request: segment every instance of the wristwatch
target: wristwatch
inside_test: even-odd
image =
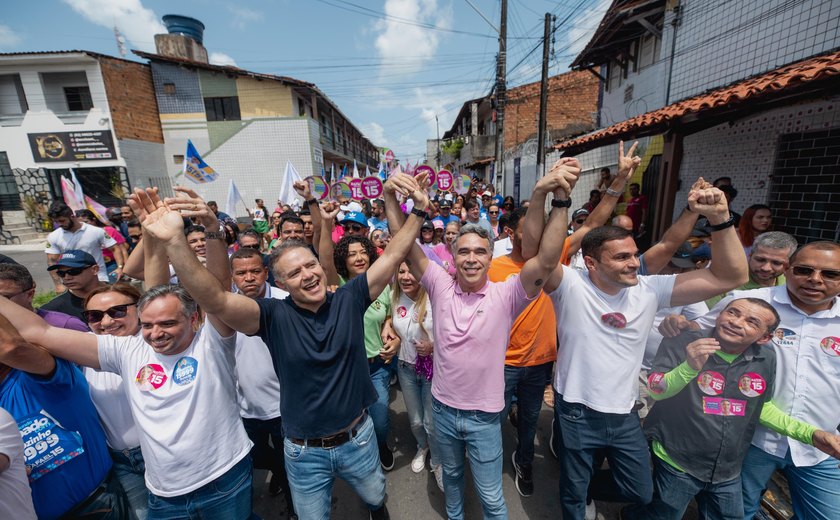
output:
[[[561,200],[555,198],[551,202],[551,206],[554,208],[567,208],[571,207],[572,203],[571,199]]]
[[[226,238],[226,233],[223,231],[206,231],[205,234],[205,238],[208,240],[225,240]]]
[[[735,222],[735,216],[730,213],[729,219],[719,224],[715,225],[710,225],[709,228],[712,231],[719,231],[734,226]]]
[[[624,194],[622,192],[615,190],[609,187],[605,190],[605,191],[607,195],[613,196],[616,197],[620,197]]]

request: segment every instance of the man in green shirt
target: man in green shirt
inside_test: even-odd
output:
[[[785,278],[783,274],[789,264],[789,258],[794,253],[798,246],[795,238],[784,232],[773,231],[763,233],[756,238],[752,249],[748,257],[749,281],[733,290],[746,290],[764,287],[771,287],[785,284]],[[709,310],[726,295],[725,293],[706,300]]]
[[[742,520],[744,516],[740,470],[758,423],[837,457],[840,453],[840,436],[834,435],[786,415],[771,402],[776,372],[776,355],[773,349],[765,346],[780,321],[777,311],[765,301],[753,297],[732,300],[719,315],[712,330],[689,330],[676,337],[664,340],[655,358],[648,382],[651,396],[657,401],[645,421],[645,433],[651,438],[654,463],[654,499],[647,506],[630,506],[621,516],[627,519],[680,519],[692,498],[696,497],[702,517],[729,520]]]

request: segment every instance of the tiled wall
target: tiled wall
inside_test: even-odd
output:
[[[160,114],[204,114],[204,106],[197,72],[173,64],[153,62],[151,63],[152,73]],[[164,87],[164,83],[173,83],[176,89],[175,94],[166,94]]]

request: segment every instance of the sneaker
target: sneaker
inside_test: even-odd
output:
[[[425,468],[425,460],[429,450],[428,446],[424,448],[419,448],[411,463],[411,469],[414,473],[418,473],[422,472]]]
[[[549,444],[550,452],[553,457],[557,460],[559,460],[557,453],[555,441],[555,429],[556,427],[554,418],[552,418],[550,433]]]
[[[394,467],[394,458],[393,454],[387,444],[380,444],[379,447],[380,462],[383,470],[388,471],[392,470]]]
[[[515,450],[512,454],[512,463],[516,473],[515,482],[517,490],[522,497],[530,497],[533,493],[533,486],[532,469],[530,465],[524,466],[517,464],[515,457]]]
[[[442,465],[438,464],[438,465],[432,467],[432,471],[434,475],[437,485],[441,492],[445,491],[444,490],[443,480],[442,473]]]
[[[390,520],[389,512],[388,511],[386,505],[383,504],[383,506],[376,510],[370,510],[370,520]]]
[[[594,500],[589,499],[586,504],[585,515],[585,520],[596,520],[598,516],[596,506]]]
[[[510,421],[514,428],[518,428],[518,403],[512,403],[509,410],[508,417]]]

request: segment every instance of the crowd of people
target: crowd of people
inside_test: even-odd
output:
[[[415,473],[427,472],[444,495],[447,518],[463,519],[467,464],[485,519],[508,518],[501,480],[505,459],[501,430],[509,419],[516,431],[517,447],[508,455],[519,495],[558,493],[562,518],[595,520],[598,501],[622,502],[621,518],[680,519],[694,498],[704,519],[753,519],[770,476],[779,469],[787,477],[796,518],[840,519],[840,438],[837,434],[840,398],[840,244],[824,241],[800,245],[792,236],[772,229],[770,208],[752,205],[741,217],[729,208],[737,192],[728,178],[693,183],[681,213],[660,239],[641,254],[637,242],[645,239],[649,204],[632,178],[641,159],[621,144],[615,175],[605,169],[587,199],[571,201],[582,168],[575,158],[562,158],[538,181],[529,200],[517,202],[478,180],[464,196],[430,190],[428,176],[396,173],[386,181],[382,200],[316,200],[307,181],[294,183],[299,201],[280,201],[272,213],[259,198],[247,228],[190,189],[178,187],[176,197],[162,198],[156,189],[135,190],[126,204],[103,216],[54,203],[48,212],[56,225],[45,252],[58,296],[36,309],[33,304],[36,287],[29,269],[4,256],[0,265],[0,518],[101,518],[105,519],[252,518],[252,469],[270,471],[269,493],[283,497],[289,518],[328,519],[335,478],[347,481],[375,519],[388,519],[386,474],[395,464],[390,438],[389,398],[394,379],[399,384],[416,450],[409,467]],[[534,482],[536,424],[544,402],[554,409],[550,450],[559,465],[559,482]]]

